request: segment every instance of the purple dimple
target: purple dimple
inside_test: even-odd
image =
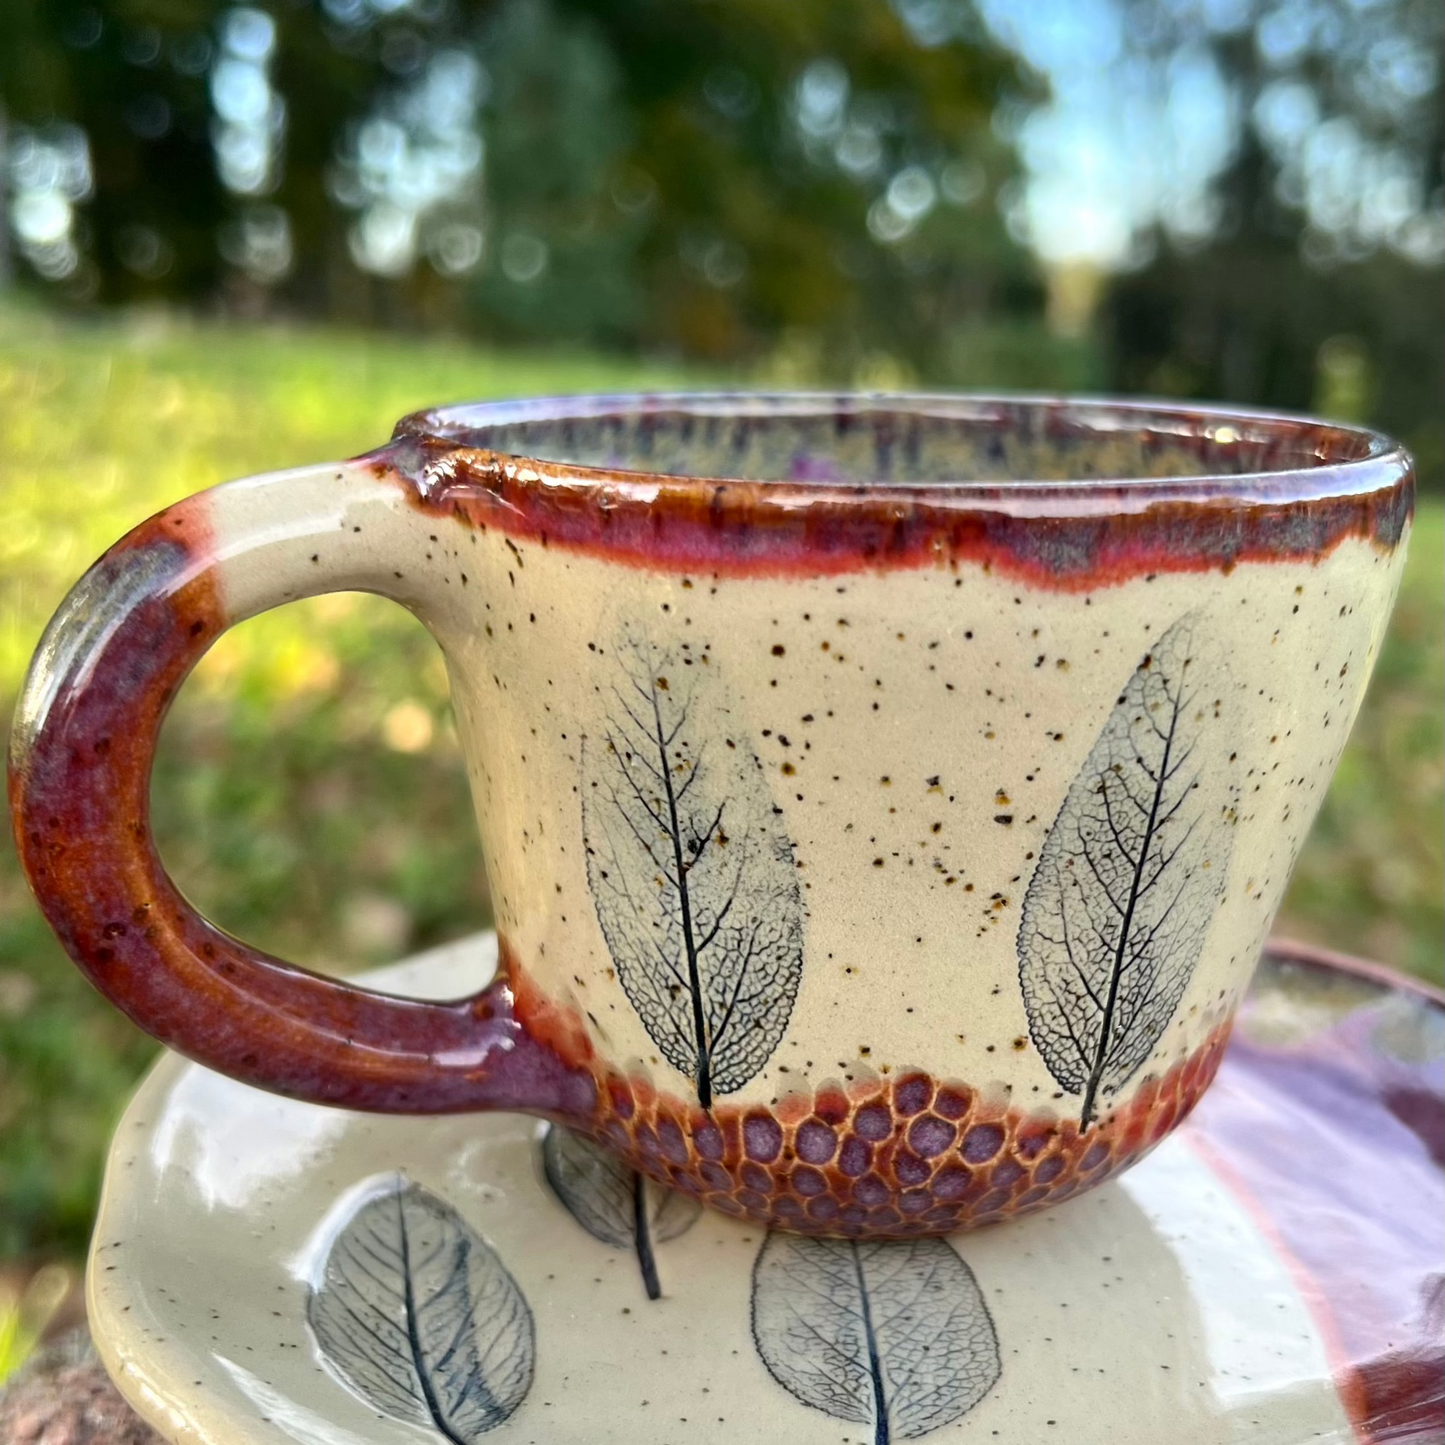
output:
[[[791,1175],[791,1182],[797,1193],[809,1197],[820,1195],[827,1191],[827,1181],[825,1176],[818,1170],[808,1165],[799,1165],[794,1168]]]
[[[982,1163],[994,1157],[1002,1147],[1005,1138],[1003,1129],[995,1124],[979,1124],[970,1129],[964,1138],[960,1152],[969,1163]]]
[[[722,1133],[715,1125],[707,1123],[694,1130],[693,1137],[694,1146],[699,1156],[705,1159],[720,1160],[724,1152],[724,1141]]]
[[[1026,1171],[1017,1161],[1011,1158],[1003,1158],[993,1169],[990,1181],[994,1188],[1006,1188],[1011,1186],[1019,1179],[1023,1177]]]
[[[799,1217],[803,1212],[803,1205],[797,1200],[787,1195],[783,1195],[775,1199],[772,1203],[773,1212],[778,1216],[791,1217]]]
[[[905,1216],[922,1214],[932,1205],[932,1197],[927,1190],[912,1190],[903,1194],[899,1200],[898,1207]]]
[[[1035,1181],[1040,1184],[1048,1184],[1062,1172],[1064,1165],[1062,1156],[1054,1155],[1039,1162],[1035,1169],[1034,1174]]]
[[[742,1181],[746,1187],[764,1194],[771,1190],[773,1183],[771,1175],[765,1170],[759,1166],[750,1162],[744,1162],[740,1171]]]
[[[675,1164],[684,1164],[690,1159],[686,1141],[678,1125],[671,1119],[663,1118],[658,1121],[657,1130],[661,1152],[666,1159]]]
[[[824,1164],[831,1160],[837,1147],[837,1136],[832,1128],[816,1119],[807,1119],[798,1127],[795,1144],[797,1156],[811,1164]]]
[[[975,1218],[1002,1208],[1008,1202],[1008,1191],[1004,1189],[994,1189],[980,1199],[975,1206]]]
[[[815,1221],[828,1222],[837,1218],[840,1212],[838,1202],[830,1195],[823,1195],[810,1200],[806,1208],[808,1216]]]
[[[782,1132],[780,1126],[773,1120],[764,1116],[753,1115],[746,1118],[743,1124],[743,1136],[745,1151],[750,1158],[763,1162],[770,1162],[777,1158],[782,1146]]]
[[[865,1106],[858,1111],[854,1124],[855,1131],[860,1138],[874,1142],[886,1139],[892,1131],[892,1115],[885,1105],[873,1104]]]
[[[842,1222],[854,1225],[863,1223],[867,1215],[867,1211],[861,1203],[850,1203],[844,1205],[839,1212],[839,1217]]]
[[[900,1114],[907,1116],[919,1113],[926,1108],[931,1100],[933,1089],[929,1079],[921,1075],[914,1075],[899,1082],[895,1088],[894,1095],[895,1107]]]
[[[725,1168],[713,1161],[705,1161],[699,1167],[700,1176],[712,1189],[727,1190],[731,1188],[733,1181]]]
[[[891,1191],[881,1178],[874,1174],[868,1174],[858,1180],[854,1185],[852,1191],[854,1198],[864,1205],[879,1205],[891,1198]]]
[[[1016,1207],[1021,1209],[1037,1203],[1049,1195],[1050,1190],[1042,1186],[1035,1186],[1024,1192],[1016,1202]]]
[[[953,1143],[956,1131],[954,1125],[932,1114],[928,1114],[916,1119],[908,1130],[908,1142],[915,1152],[925,1158],[931,1158],[941,1153]]]
[[[851,1178],[859,1177],[867,1171],[871,1162],[872,1146],[856,1136],[846,1139],[839,1154],[839,1167],[844,1175]]]
[[[636,1126],[634,1137],[637,1149],[644,1158],[655,1160],[660,1157],[661,1151],[658,1139],[653,1129],[646,1123]]]
[[[935,1196],[940,1199],[953,1200],[961,1198],[966,1191],[971,1179],[971,1171],[961,1166],[951,1166],[943,1168],[933,1181],[932,1189]]]
[[[683,1170],[669,1167],[670,1186],[678,1191],[689,1195],[696,1196],[704,1192],[703,1185],[699,1180]]]
[[[1084,1154],[1080,1161],[1080,1168],[1086,1172],[1097,1167],[1108,1157],[1108,1148],[1103,1142],[1095,1142]]]
[[[894,1157],[894,1170],[899,1181],[906,1185],[916,1185],[924,1183],[931,1176],[932,1168],[928,1163],[909,1151],[900,1149]]]

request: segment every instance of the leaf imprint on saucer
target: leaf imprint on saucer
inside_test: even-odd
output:
[[[731,714],[727,691],[711,665],[626,633],[613,650],[615,669],[602,736],[588,738],[583,749],[583,820],[589,884],[601,928],[624,990],[657,1047],[671,1065],[693,1080],[702,1108],[710,1109],[714,1095],[735,1092],[759,1072],[784,1036],[803,970],[803,910],[794,854],[759,759]]]
[[[319,1281],[308,1297],[307,1318],[324,1358],[356,1393],[378,1410],[409,1423],[434,1426],[453,1445],[468,1445],[509,1418],[525,1398],[534,1375],[534,1320],[524,1296],[494,1250],[445,1201],[399,1177],[394,1188],[361,1204],[332,1242]]]
[[[1001,1363],[994,1325],[972,1271],[947,1241],[933,1236],[913,1240],[857,1241],[769,1233],[754,1263],[751,1324],[758,1353],[774,1378],[801,1402],[836,1418],[871,1426],[873,1445],[919,1438],[960,1418],[986,1395],[1000,1376]]]
[[[1195,752],[1204,729],[1220,725],[1221,706],[1191,651],[1196,619],[1187,615],[1166,631],[1128,680],[1053,824],[1025,898],[1018,940],[1020,979],[1031,1036],[1050,1072],[1066,1091],[1082,1095],[1081,1122],[1085,1128],[1096,1115],[1100,1096],[1115,1092],[1142,1066],[1164,1033],[1193,973],[1225,878],[1232,846],[1236,796],[1228,790],[1222,805],[1213,807],[1201,783],[1202,765]]]
[[[702,1211],[698,1200],[655,1184],[608,1150],[561,1125],[549,1124],[542,1140],[543,1173],[554,1194],[582,1228],[602,1243],[635,1251],[648,1299],[657,1300],[662,1294],[653,1245],[675,1239],[693,1226]]]

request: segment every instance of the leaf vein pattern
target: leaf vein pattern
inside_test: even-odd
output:
[[[1053,823],[1027,891],[1018,938],[1021,988],[1033,1041],[1060,1087],[1081,1097],[1080,1122],[1087,1128],[1105,1097],[1116,1093],[1142,1067],[1162,1038],[1194,971],[1226,877],[1233,839],[1234,785],[1225,782],[1225,805],[1210,809],[1202,769],[1189,767],[1206,729],[1220,727],[1220,704],[1201,708],[1194,642],[1200,622],[1189,614],[1165,631],[1128,680]]]

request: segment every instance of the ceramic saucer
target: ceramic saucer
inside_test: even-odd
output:
[[[1399,981],[1277,948],[1261,967],[1217,1081],[1189,1121],[1125,1176],[1043,1214],[945,1239],[862,1244],[770,1234],[657,1192],[571,1136],[516,1115],[388,1118],[325,1110],[267,1096],[168,1055],[144,1081],[115,1135],[89,1269],[91,1326],[107,1366],[131,1404],[169,1439],[206,1445],[422,1445],[428,1441],[571,1445],[773,1442],[868,1445],[904,1440],[1113,1444],[1438,1439],[1445,1426],[1442,1265],[1445,1238],[1445,1008],[1428,993]],[[496,947],[490,935],[420,956],[371,980],[378,987],[441,998],[475,990],[492,970]]]

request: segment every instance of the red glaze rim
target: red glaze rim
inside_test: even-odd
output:
[[[1317,560],[1350,536],[1393,552],[1413,515],[1413,465],[1402,447],[1374,431],[1266,412],[1104,400],[993,396],[682,393],[487,402],[417,413],[399,422],[392,442],[363,459],[406,486],[411,503],[427,513],[640,567],[735,576],[813,576],[972,562],[1054,591],[1082,592],[1154,573],[1224,570],[1246,561]],[[911,482],[765,481],[656,472],[540,459],[508,450],[501,429],[527,423],[643,422],[668,416],[746,430],[782,417],[832,418],[837,429],[873,426],[876,436],[906,440],[908,423],[955,420],[1047,442],[1137,436],[1142,452],[1173,445],[1205,454],[1239,442],[1264,469],[1206,475],[1116,479]]]

